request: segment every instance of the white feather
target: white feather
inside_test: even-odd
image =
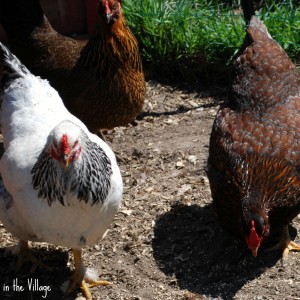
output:
[[[35,241],[42,241],[79,249],[85,245],[93,244],[102,236],[111,222],[120,205],[123,187],[121,176],[114,154],[107,144],[95,135],[90,133],[82,122],[68,112],[58,94],[47,81],[26,72],[22,72],[18,65],[14,67],[17,73],[20,72],[20,76],[12,81],[4,90],[0,115],[1,121],[1,128],[5,152],[0,162],[0,169],[3,182],[7,191],[12,197],[10,205],[5,201],[2,192],[0,202],[0,218],[8,230],[19,239]],[[98,144],[104,151],[111,161],[112,170],[110,190],[104,202],[93,205],[78,200],[75,196],[68,192],[65,196],[68,204],[64,206],[57,200],[49,206],[46,199],[39,198],[37,190],[33,189],[31,171],[37,159],[47,142],[49,134],[54,127],[65,120],[69,120],[80,127],[86,133],[90,140]],[[5,62],[11,65],[16,62]],[[65,128],[66,132],[71,129]]]

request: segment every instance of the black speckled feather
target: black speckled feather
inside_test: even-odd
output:
[[[86,134],[82,130],[81,135],[82,140],[86,142],[83,145],[82,158],[81,163],[76,161],[65,170],[52,158],[47,147],[44,148],[39,157],[31,172],[32,176],[32,184],[34,189],[38,191],[38,197],[40,198],[47,199],[49,206],[55,201],[59,201],[63,205],[65,205],[65,198],[68,188],[71,193],[76,195],[79,201],[83,200],[86,203],[91,202],[93,205],[101,201],[103,203],[109,192],[111,184],[110,180],[112,173],[111,163],[108,157],[100,146],[89,140]]]
[[[57,200],[64,206],[64,197],[66,193],[67,182],[66,177],[62,172],[59,172],[58,166],[51,156],[48,150],[44,149],[41,153],[36,163],[32,169],[31,174],[33,175],[32,180],[32,184],[34,189],[38,190],[38,198],[48,199],[47,200],[50,207],[51,203]]]
[[[103,202],[107,195],[111,185],[110,178],[112,173],[111,164],[110,160],[102,149],[95,143],[89,140],[86,144],[86,150],[88,151],[82,153],[83,157],[83,165],[75,170],[76,176],[71,178],[71,192],[77,193],[78,199],[83,200],[87,203],[87,202],[92,201],[92,204],[98,203],[99,201]]]
[[[1,86],[4,88],[8,87],[10,85],[12,81],[18,78],[23,77],[30,74],[29,70],[22,64],[16,56],[9,51],[5,45],[0,42],[0,56],[2,61],[3,67],[3,71],[0,75],[1,82]]]

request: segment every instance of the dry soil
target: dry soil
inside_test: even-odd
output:
[[[156,300],[237,299],[278,299],[300,300],[300,253],[290,253],[287,261],[282,263],[279,252],[266,252],[263,246],[256,258],[252,257],[243,242],[234,239],[226,233],[216,224],[211,211],[211,198],[208,180],[205,171],[211,127],[221,99],[213,99],[208,92],[187,91],[150,81],[147,84],[147,99],[144,110],[137,125],[119,128],[107,133],[107,141],[122,159],[120,166],[124,180],[125,190],[121,209],[109,229],[105,238],[96,245],[84,249],[83,255],[86,266],[95,268],[99,272],[100,278],[109,280],[112,284],[104,287],[91,288],[94,299],[111,300]],[[16,245],[17,240],[0,225],[0,299],[83,299],[80,291],[67,297],[61,292],[61,287],[71,275],[73,264],[70,250],[46,244],[32,244],[36,254],[43,262],[52,267],[51,271],[39,268],[33,269],[31,264],[27,264],[18,272],[16,268],[17,256],[6,249]],[[48,286],[52,289],[46,294],[42,291],[28,291],[27,282],[31,279],[36,279],[40,287]],[[299,242],[300,218],[297,217],[290,228],[292,236]],[[25,290],[21,292],[13,291],[13,284],[15,279]]]

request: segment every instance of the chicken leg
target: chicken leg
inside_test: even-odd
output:
[[[33,255],[28,244],[28,241],[20,240],[19,243],[18,265],[18,270],[20,270],[26,261],[32,262],[34,266],[34,268],[39,267],[37,266],[44,268],[48,270],[51,270],[51,268],[42,262],[37,258]]]
[[[89,288],[96,286],[103,285],[107,285],[111,284],[110,282],[106,281],[98,280],[94,280],[86,277],[84,271],[85,269],[82,262],[81,251],[82,250],[78,250],[72,249],[73,254],[74,258],[74,272],[71,279],[71,283],[69,288],[68,289],[67,294],[69,294],[76,290],[79,286],[80,287],[86,299],[88,300],[92,299],[92,296],[90,291]]]
[[[284,260],[288,258],[288,255],[290,251],[300,251],[300,245],[292,241],[291,240],[289,233],[288,226],[287,226],[283,228],[281,238],[280,236],[280,241],[274,246],[268,249],[267,251],[270,251],[278,249],[282,250],[282,259]]]

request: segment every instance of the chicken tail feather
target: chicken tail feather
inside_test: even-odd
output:
[[[0,41],[0,64],[1,76],[0,80],[2,89],[3,88],[5,88],[10,85],[11,82],[16,79],[31,74],[29,70],[25,67],[15,55],[11,53],[9,49],[2,43]]]

